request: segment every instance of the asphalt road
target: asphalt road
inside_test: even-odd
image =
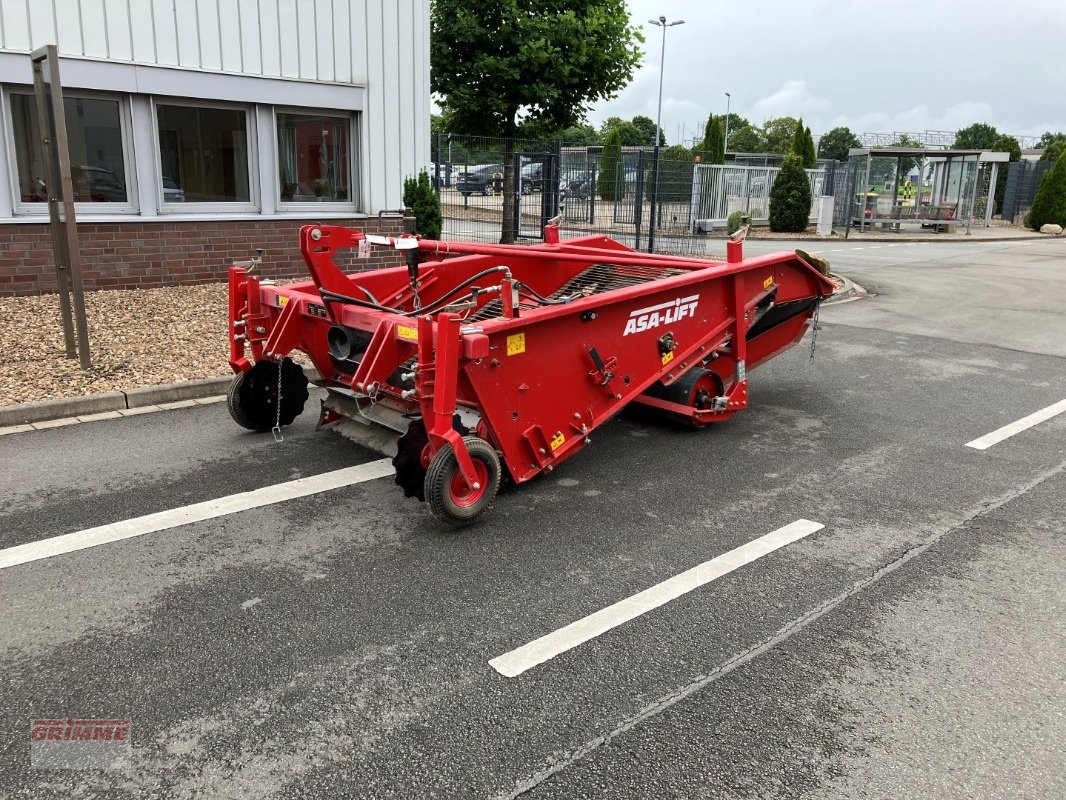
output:
[[[692,433],[655,420],[622,417],[594,434],[593,445],[548,476],[502,496],[481,523],[460,533],[443,533],[420,503],[405,499],[386,477],[0,569],[0,797],[563,797],[1061,798],[1066,792],[1066,413],[1055,416],[980,451],[965,444],[1066,398],[1066,241],[854,247],[829,254],[834,268],[875,292],[870,298],[823,308],[813,363],[809,340],[751,374],[751,409],[716,428]],[[220,404],[0,437],[0,551],[93,527],[375,461],[380,457],[300,418],[281,443],[236,429]],[[803,518],[825,526],[511,678],[489,665],[497,657]],[[29,767],[31,719],[106,718],[131,720],[132,763],[120,770],[40,770]]]

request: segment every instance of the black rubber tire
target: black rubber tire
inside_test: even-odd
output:
[[[687,406],[695,406],[694,390],[698,381],[702,381],[705,385],[709,383],[714,387],[714,396],[719,396],[724,393],[724,383],[722,379],[716,372],[699,367],[695,367],[686,373],[674,383],[667,387],[658,381],[649,388],[646,393],[650,396]],[[679,415],[669,414],[670,417],[692,429],[701,429],[711,424],[706,422],[698,422],[690,417],[684,417]]]
[[[231,416],[238,425],[250,430],[262,432],[271,430],[278,420],[276,401],[279,367],[275,362],[259,361],[249,371],[238,374],[231,383],[227,395],[227,408]],[[282,388],[280,426],[288,426],[302,412],[309,395],[307,390],[308,380],[302,368],[286,357],[281,365]]]
[[[255,423],[243,411],[239,401],[240,390],[246,374],[245,372],[239,372],[231,382],[227,391],[226,403],[228,411],[235,422],[242,427],[251,430],[258,430]]]
[[[485,469],[484,484],[475,499],[466,504],[453,496],[453,487],[458,471],[458,465],[451,446],[442,447],[432,459],[426,473],[424,488],[425,498],[433,514],[442,521],[457,526],[469,523],[491,506],[499,489],[502,467],[497,453],[489,443],[477,437],[465,436],[463,440],[476,467],[479,462]]]

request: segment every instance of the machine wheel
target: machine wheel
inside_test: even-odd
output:
[[[397,453],[392,462],[396,472],[394,480],[403,490],[405,497],[416,497],[421,501],[426,501],[424,488],[427,465],[423,461],[422,456],[429,441],[423,418],[411,420],[407,431],[397,440]]]
[[[724,384],[721,378],[716,372],[698,367],[687,372],[671,385],[667,386],[660,383],[654,384],[647,392],[650,396],[699,409],[710,408],[714,397],[724,394]],[[692,428],[703,428],[710,424],[687,417],[677,417]]]
[[[263,360],[256,363],[250,371],[239,373],[233,380],[227,393],[227,407],[231,416],[237,424],[250,430],[261,431],[270,431],[278,420],[277,408],[278,386],[278,363]],[[302,368],[286,357],[281,365],[281,405],[280,426],[290,425],[301,412],[309,395],[307,390],[308,380]]]
[[[424,494],[433,514],[443,521],[455,524],[470,522],[491,505],[499,488],[501,472],[501,463],[495,451],[489,443],[477,437],[469,436],[463,438],[477,472],[480,488],[472,491],[464,481],[451,447],[443,447],[435,454],[427,469],[424,485]]]
[[[423,417],[411,420],[407,431],[397,441],[397,453],[391,460],[396,472],[394,479],[396,484],[404,490],[405,497],[415,497],[420,501],[425,501],[425,479],[429,460],[425,456],[429,440]],[[461,422],[460,416],[456,413],[453,417],[453,428],[464,437],[471,433]]]

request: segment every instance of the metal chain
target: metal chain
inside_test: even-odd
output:
[[[813,318],[812,331],[813,331],[809,358],[809,363],[813,363],[815,352],[819,327],[819,314],[821,302],[820,302],[816,305]]]
[[[283,360],[278,362],[278,378],[276,402],[276,420],[275,425],[271,431],[275,441],[279,443],[284,441],[284,437],[281,433],[280,419],[281,415],[282,387],[282,370]]]

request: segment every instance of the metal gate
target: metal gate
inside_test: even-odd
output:
[[[515,183],[517,194],[515,229],[519,238],[543,240],[544,228],[549,219],[557,215],[560,202],[560,175],[558,154],[550,152],[524,152],[515,154]]]

